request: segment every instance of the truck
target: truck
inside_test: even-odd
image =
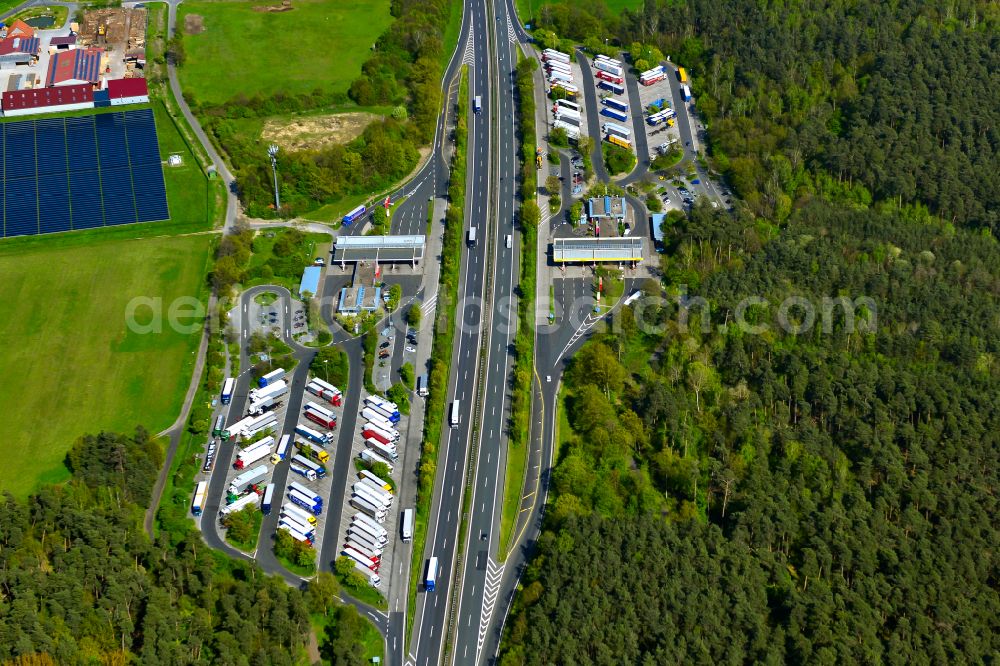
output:
[[[312,537],[315,535],[315,528],[310,524],[300,521],[289,515],[282,515],[279,519],[279,524],[283,523],[289,525],[305,535]]]
[[[560,99],[555,101],[553,112],[557,111],[561,109],[569,109],[580,113],[581,109],[579,104],[564,99]]]
[[[293,538],[302,543],[312,546],[313,542],[310,537],[296,530],[292,527],[288,525],[283,525],[279,523],[278,529],[288,532]]]
[[[305,442],[301,440],[296,440],[295,444],[299,451],[305,456],[314,460],[320,463],[326,463],[330,457],[328,452],[317,445],[310,442]]]
[[[224,406],[230,404],[235,387],[235,378],[230,377],[225,379],[225,380],[221,394],[221,401]]]
[[[622,63],[620,60],[614,59],[602,54],[598,54],[595,58],[595,61],[602,61],[618,67],[622,67]]]
[[[359,542],[351,540],[347,540],[345,544],[344,544],[346,548],[352,548],[371,560],[374,564],[381,564],[381,553],[368,548]]]
[[[401,531],[401,538],[404,543],[408,543],[412,540],[414,525],[414,509],[408,508],[402,512]]]
[[[474,99],[474,113],[478,115],[482,110],[482,101],[481,96],[477,95]]]
[[[623,85],[601,79],[597,82],[597,86],[616,95],[622,95],[625,93],[625,89]]]
[[[347,530],[349,535],[353,534],[365,539],[378,546],[383,546],[387,543],[387,539],[384,535],[376,534],[366,524],[360,523],[352,523]]]
[[[684,85],[681,87],[682,91],[682,97],[685,102],[691,102],[692,97],[689,85]]]
[[[362,427],[362,436],[367,439],[370,438],[375,439],[387,445],[394,444],[400,437],[392,430],[388,430],[370,422]]]
[[[370,423],[386,430],[393,429],[393,425],[383,413],[375,410],[374,408],[366,406],[361,412],[361,416]]]
[[[630,138],[631,132],[628,128],[610,122],[602,124],[602,130],[608,134],[614,134],[626,139]]]
[[[565,73],[572,76],[572,70],[569,64],[558,61],[550,61],[545,64],[546,69],[550,72],[557,71]]]
[[[288,392],[289,388],[287,383],[284,379],[280,379],[262,388],[251,389],[248,396],[251,402],[259,402],[269,398],[276,398]]]
[[[397,408],[384,406],[372,405],[368,405],[366,408],[384,420],[392,424],[398,423],[401,417]],[[469,230],[471,231],[477,229],[473,227]]]
[[[575,128],[578,132],[583,120],[578,117],[560,115],[562,114],[557,114],[555,118],[554,127],[558,122],[558,126],[566,128],[567,127]]]
[[[218,437],[222,435],[225,430],[224,423],[225,425],[225,419],[224,415],[219,415],[215,422],[215,426],[213,429],[212,434],[214,437]]]
[[[308,512],[291,502],[287,502],[282,505],[281,510],[282,513],[297,517],[302,522],[304,522],[310,525],[314,525],[317,523],[317,519],[314,514]]]
[[[438,559],[435,555],[434,557],[429,558],[426,569],[425,582],[425,587],[426,591],[431,592],[435,590],[437,576],[438,574]]]
[[[353,493],[350,500],[352,506],[359,510],[364,512],[377,522],[384,522],[386,515],[386,510],[378,506],[365,497],[354,494]]]
[[[393,500],[392,496],[383,490],[377,489],[368,484],[363,481],[360,481],[353,484],[352,491],[360,495],[367,495],[387,509],[391,507]]]
[[[395,403],[374,395],[366,397],[364,401],[366,405],[383,409],[383,410],[391,413],[398,411],[398,405]]]
[[[553,128],[558,128],[563,130],[566,134],[568,139],[575,141],[579,139],[580,131],[580,127],[561,120],[556,120],[553,124]]]
[[[459,423],[460,409],[460,401],[456,399],[452,402],[450,410],[450,427],[454,428],[458,427]]]
[[[352,516],[351,524],[362,524],[371,530],[374,535],[379,536],[388,540],[388,531],[381,525],[372,519],[367,515],[363,513],[357,513]]]
[[[323,503],[321,496],[308,488],[297,482],[291,482],[288,486],[289,491],[294,490],[301,493],[316,503],[322,505]]]
[[[241,435],[242,438],[248,439],[262,432],[276,428],[277,424],[277,418],[275,414],[269,412],[256,417],[250,425],[246,427]]]
[[[471,226],[468,231],[467,240],[467,244],[471,247],[475,245],[477,236],[477,229],[475,226]],[[398,414],[397,419],[398,421]]]
[[[663,81],[666,77],[665,73],[661,71],[654,74],[648,74],[644,73],[640,76],[639,81],[643,86],[649,86],[654,84],[660,81]]]
[[[248,415],[258,416],[276,409],[284,402],[272,396],[256,401],[251,402],[248,407],[247,410]]]
[[[191,511],[193,516],[199,516],[203,513],[206,501],[208,484],[204,481],[197,483],[193,498]]]
[[[291,471],[302,476],[309,481],[313,481],[317,480],[318,476],[314,470],[304,465],[298,463],[292,460],[289,467]]]
[[[320,433],[317,431],[304,425],[296,425],[295,433],[313,442],[322,446],[329,444],[332,439],[332,435]]]
[[[362,477],[357,483],[363,484],[369,487],[377,493],[390,500],[394,499],[394,494],[382,484],[367,477]]]
[[[288,451],[291,440],[291,436],[287,434],[281,436],[279,443],[275,452],[271,457],[272,464],[277,464],[280,462],[285,460],[288,455],[289,451]]]
[[[319,425],[328,430],[336,429],[337,421],[336,416],[328,416],[308,406],[304,411],[304,416],[309,420]]]
[[[269,483],[265,489],[261,507],[264,515],[269,515],[271,510],[274,496],[275,487],[275,483]]]
[[[353,209],[345,215],[342,221],[344,226],[350,226],[351,224],[364,216],[367,210],[365,205],[360,205]]]
[[[392,462],[382,457],[382,456],[370,449],[364,449],[359,453],[359,458],[368,463],[371,464],[381,463],[386,465],[391,473],[394,468]]]
[[[364,564],[377,573],[380,562],[373,560],[357,550],[350,547],[344,547],[343,553]]]
[[[567,83],[573,83],[573,78],[571,75],[564,72],[556,71],[551,71],[548,76],[548,83],[553,84],[558,82]]]
[[[314,395],[329,402],[335,406],[341,406],[343,401],[343,394],[338,388],[318,378],[314,378],[306,385],[306,390]]]
[[[678,78],[681,84],[688,84],[688,76],[686,71],[684,67],[679,67],[677,71]]]
[[[581,115],[580,111],[565,107],[558,107],[554,114],[555,119],[574,119],[578,121],[581,119]]]
[[[380,576],[361,563],[355,560],[354,563],[356,570],[367,579],[372,587],[377,588],[380,586],[381,582]]]
[[[551,89],[558,89],[564,92],[571,98],[576,98],[579,93],[579,88],[571,83],[569,82],[554,82],[550,81]]]
[[[231,438],[241,436],[245,429],[254,421],[256,417],[250,416],[241,419],[224,429],[221,436],[223,440],[228,440]]]
[[[610,107],[621,112],[628,112],[628,104],[625,102],[612,97],[607,97],[602,100],[602,103],[606,106]]]
[[[417,378],[416,390],[418,395],[421,397],[427,397],[429,394],[428,378],[428,374],[424,373]]]
[[[623,112],[607,106],[606,106],[601,109],[600,114],[604,116],[609,117],[622,122],[627,122],[628,118],[627,114]]]
[[[624,73],[622,67],[618,65],[615,65],[605,60],[598,59],[594,61],[595,67],[599,70],[620,79]]]
[[[315,461],[311,460],[300,453],[292,456],[292,463],[297,466],[304,468],[312,472],[316,479],[326,477],[327,470],[325,466]],[[308,474],[305,475],[308,479]]]
[[[388,492],[392,493],[392,485],[377,476],[368,470],[361,470],[358,475],[362,479],[366,479],[371,481],[379,487]]]
[[[301,507],[307,511],[315,515],[319,515],[322,514],[322,504],[316,502],[298,491],[290,491],[287,495],[290,501],[294,504]]]
[[[286,374],[286,370],[282,368],[278,368],[269,372],[258,379],[258,385],[261,389],[267,386],[284,378]]]
[[[347,540],[361,544],[367,550],[372,552],[378,556],[381,556],[385,547],[385,542],[380,542],[371,535],[353,526],[348,528],[347,533]]]
[[[228,492],[233,495],[241,495],[245,492],[251,489],[251,487],[260,482],[267,476],[268,470],[267,465],[260,465],[238,475],[228,486]]]
[[[623,84],[623,78],[602,70],[597,72],[596,76],[598,79],[621,85]]]
[[[394,446],[390,444],[385,444],[374,438],[365,438],[365,445],[376,452],[379,455],[394,461],[398,460],[398,453]]]
[[[256,506],[256,505],[260,498],[256,493],[249,493],[231,504],[221,508],[219,513],[220,519],[242,510],[250,506]]]
[[[270,456],[271,452],[271,443],[273,443],[273,437],[268,437],[263,440],[248,447],[238,452],[233,465],[234,469],[241,470]]]
[[[656,125],[662,122],[667,122],[668,124],[672,124],[672,120],[676,115],[673,109],[666,109],[650,115],[647,118],[647,123],[651,125]]]

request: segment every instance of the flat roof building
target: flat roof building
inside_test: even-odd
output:
[[[362,312],[373,312],[381,305],[381,287],[376,287],[371,289],[367,289],[363,286],[357,287],[345,287],[341,289],[340,300],[338,306],[338,313],[348,315],[356,315]]]
[[[334,245],[333,261],[341,264],[372,261],[382,263],[405,262],[415,263],[423,259],[425,244],[425,235],[398,235],[396,236],[340,236],[335,240]]]
[[[298,292],[300,297],[304,297],[307,292],[312,296],[317,296],[319,289],[319,283],[321,276],[322,268],[318,266],[311,266],[304,269]]]
[[[624,197],[610,196],[590,198],[587,203],[588,216],[593,220],[609,219],[613,219],[618,222],[624,221],[625,217],[625,201]]]
[[[644,259],[644,238],[636,236],[631,237],[599,238],[557,238],[553,240],[553,259],[555,263],[639,262]]]

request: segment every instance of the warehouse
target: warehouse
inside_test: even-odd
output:
[[[101,48],[87,48],[56,52],[50,57],[45,83],[46,87],[85,84],[97,85],[100,80],[101,63],[104,52]]]

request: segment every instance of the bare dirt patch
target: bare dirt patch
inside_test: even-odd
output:
[[[202,15],[192,14],[185,15],[184,28],[185,34],[192,35],[196,35],[202,33],[204,30],[204,21]]]
[[[264,124],[261,134],[263,140],[277,144],[282,148],[289,151],[316,150],[335,144],[346,143],[360,135],[369,123],[379,118],[376,114],[356,112],[291,118],[287,119],[270,119]]]
[[[272,5],[254,6],[252,11],[261,12],[283,12],[290,11],[294,8],[291,5],[291,0],[283,0],[280,5]]]

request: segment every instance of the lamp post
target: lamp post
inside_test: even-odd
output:
[[[268,148],[268,153],[270,157],[274,183],[275,203],[276,211],[280,211],[280,198],[277,177],[277,156],[280,148],[275,144],[271,144]]]

